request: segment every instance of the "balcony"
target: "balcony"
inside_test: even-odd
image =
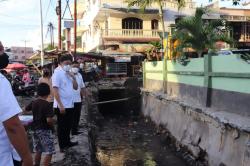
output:
[[[102,35],[103,39],[107,40],[108,41],[112,40],[121,41],[127,41],[142,42],[155,41],[159,41],[160,39],[159,35],[158,34],[159,30],[151,30],[133,29],[110,29],[106,30],[103,30]]]

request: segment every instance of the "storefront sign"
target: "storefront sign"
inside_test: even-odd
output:
[[[119,56],[115,57],[114,56],[115,62],[131,62],[131,57]]]

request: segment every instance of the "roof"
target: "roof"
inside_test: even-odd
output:
[[[121,56],[127,57],[138,56],[144,56],[143,54],[139,53],[125,52],[109,51],[102,51],[99,53],[95,52],[83,53],[77,53],[78,58],[79,57],[83,57],[95,59],[114,59],[114,57]]]
[[[68,52],[66,51],[51,50],[49,51],[45,51],[44,54],[44,59],[51,59],[56,58],[60,55]],[[41,55],[41,51],[37,51],[37,52],[27,59],[28,60],[39,60]]]

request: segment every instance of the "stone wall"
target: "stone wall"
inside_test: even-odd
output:
[[[150,117],[155,124],[158,125],[164,126],[180,144],[188,148],[195,158],[205,158],[211,166],[220,166],[224,165],[229,166],[249,166],[250,160],[250,122],[249,118],[232,113],[213,110],[212,109],[196,107],[193,105],[168,97],[164,94],[149,92],[143,90],[142,95],[142,112],[144,116]]]

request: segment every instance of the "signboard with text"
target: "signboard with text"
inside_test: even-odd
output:
[[[115,57],[114,56],[115,62],[131,62],[131,57],[119,56]]]

